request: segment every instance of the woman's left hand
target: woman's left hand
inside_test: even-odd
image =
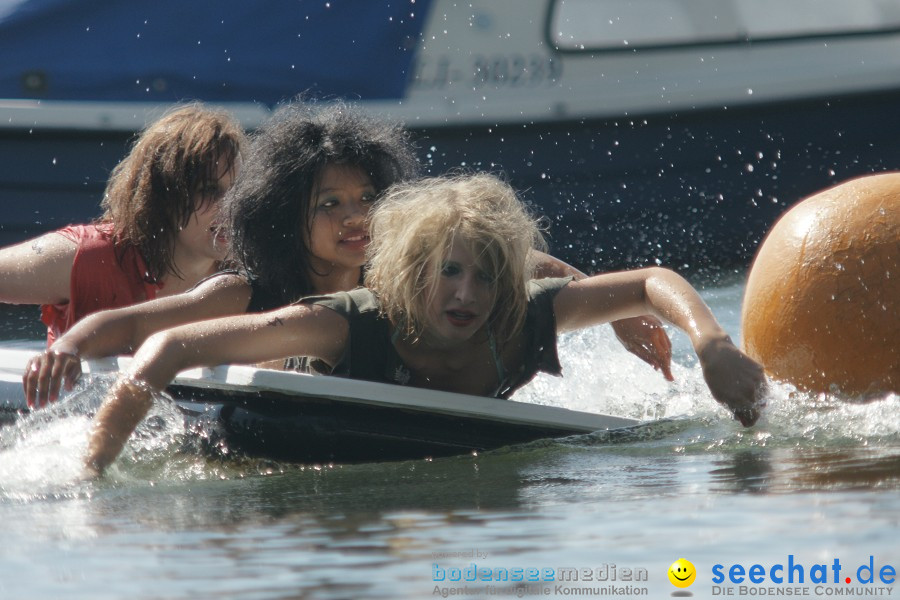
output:
[[[706,383],[715,399],[727,407],[737,419],[745,426],[753,425],[759,418],[761,408],[765,405],[764,398],[767,386],[763,367],[738,349],[728,337],[715,339],[705,344],[698,354]]]
[[[661,371],[666,380],[674,381],[671,368],[672,344],[659,319],[649,315],[612,321],[611,324],[617,337],[626,349],[649,364],[656,370]]]

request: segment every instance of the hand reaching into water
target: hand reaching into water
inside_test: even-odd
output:
[[[671,368],[672,345],[661,321],[655,317],[648,315],[613,321],[611,324],[617,337],[626,349],[649,364],[656,370],[661,371],[666,381],[674,381]]]
[[[77,349],[71,345],[56,343],[49,349],[33,357],[27,362],[23,376],[23,383],[27,404],[31,408],[47,406],[48,402],[56,402],[63,382],[66,390],[71,390],[81,376],[81,362]]]
[[[659,319],[651,315],[612,320],[611,325],[618,339],[627,350],[649,364],[656,370],[661,371],[666,380],[674,381],[671,371],[671,342]],[[538,251],[534,251],[535,267],[532,277],[538,279],[549,277],[572,277],[577,281],[587,278],[586,274],[559,259]]]
[[[752,359],[744,354],[731,342],[729,337],[714,339],[706,344],[698,353],[704,377],[714,398],[729,409],[744,426],[751,426],[758,420],[761,408],[766,404],[763,399],[766,389],[766,382],[763,367]]]
[[[123,375],[116,382],[110,390],[95,417],[94,426],[89,441],[81,479],[88,480],[99,477],[108,465],[112,463],[121,451],[130,435],[151,408],[153,403],[152,389],[144,381],[132,379]]]

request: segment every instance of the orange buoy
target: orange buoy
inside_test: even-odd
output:
[[[840,392],[854,396],[900,391],[900,173],[887,173],[853,179],[802,200],[782,216],[763,240],[749,274],[742,306],[742,344],[745,352],[764,365],[770,376],[810,392]]]

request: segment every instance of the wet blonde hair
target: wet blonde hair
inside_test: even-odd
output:
[[[501,343],[509,340],[518,332],[524,322],[527,306],[527,283],[533,271],[533,248],[544,249],[545,244],[536,220],[529,214],[510,186],[494,175],[478,174],[429,178],[393,186],[374,207],[369,217],[371,242],[367,251],[369,266],[364,282],[379,298],[383,313],[408,336],[419,338],[424,331],[426,310],[434,294],[432,282],[437,281],[454,240],[465,243],[477,258],[480,268],[493,279],[494,303],[489,323],[496,338]]]

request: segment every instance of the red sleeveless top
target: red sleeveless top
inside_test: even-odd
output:
[[[161,286],[147,282],[148,276],[144,260],[133,246],[116,248],[113,240],[111,224],[93,225],[71,225],[57,232],[76,243],[77,247],[72,266],[69,301],[63,304],[41,306],[41,321],[48,326],[48,346],[79,320],[96,311],[126,306],[155,298]]]

